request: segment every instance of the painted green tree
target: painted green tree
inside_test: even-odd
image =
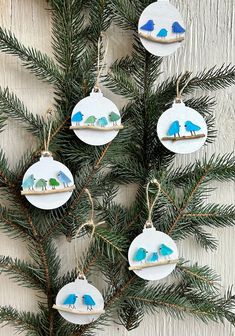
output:
[[[0,88],[0,125],[3,132],[6,120],[11,118],[19,121],[37,139],[38,147],[32,152],[26,153],[14,168],[10,168],[2,149],[0,157],[0,179],[1,193],[9,202],[9,206],[0,208],[0,229],[12,238],[26,242],[31,258],[30,262],[1,255],[0,269],[20,285],[35,289],[39,294],[37,313],[20,311],[10,306],[0,307],[0,321],[14,326],[18,332],[25,331],[26,335],[49,336],[85,336],[95,335],[98,328],[103,328],[110,323],[112,315],[118,316],[118,322],[130,330],[138,327],[146,313],[157,313],[162,310],[175,317],[182,318],[188,313],[205,322],[212,321],[220,322],[227,320],[233,324],[235,320],[234,312],[235,298],[229,288],[222,297],[218,285],[218,275],[209,267],[181,260],[173,276],[174,282],[170,285],[157,283],[151,286],[128,270],[127,253],[130,243],[142,230],[147,214],[144,186],[153,178],[157,178],[161,185],[161,193],[154,210],[154,224],[161,230],[169,234],[176,242],[192,236],[201,248],[215,250],[218,242],[207,230],[234,225],[235,210],[233,205],[204,204],[205,196],[213,192],[210,186],[212,181],[232,181],[235,176],[234,158],[229,154],[222,156],[214,156],[174,170],[171,164],[175,155],[163,147],[156,136],[156,124],[159,117],[174,101],[177,76],[165,79],[161,84],[158,80],[162,59],[149,54],[142,46],[137,35],[138,18],[143,10],[153,0],[49,0],[52,23],[52,40],[54,55],[53,59],[33,48],[25,47],[10,31],[0,28],[0,51],[18,57],[27,69],[40,80],[48,82],[54,89],[54,107],[56,114],[53,126],[50,148],[55,158],[68,166],[75,178],[76,190],[70,200],[61,208],[51,211],[44,211],[34,208],[20,194],[22,178],[28,167],[38,160],[43,144],[43,130],[46,120],[39,116],[34,116],[16,96],[6,88]],[[114,62],[102,83],[115,93],[127,99],[127,103],[121,112],[125,127],[113,141],[105,146],[93,147],[82,143],[69,128],[72,109],[78,101],[89,94],[95,83],[97,56],[97,45],[100,34],[109,28],[112,21],[124,30],[133,31],[133,53]],[[63,285],[75,280],[76,269],[60,277],[60,261],[53,241],[60,235],[66,235],[69,244],[82,224],[89,217],[90,205],[84,192],[87,187],[95,197],[95,211],[97,220],[104,220],[106,224],[97,228],[88,251],[80,257],[85,260],[85,273],[88,278],[99,271],[105,280],[104,287],[105,313],[96,321],[87,326],[68,324],[52,307],[56,295]],[[235,83],[235,68],[231,65],[202,71],[192,77],[185,91],[185,95],[194,93],[199,89],[210,91],[228,87]],[[207,95],[199,98],[187,98],[184,103],[200,112],[207,122],[209,129],[208,142],[212,142],[215,136],[213,110],[215,101]],[[115,198],[120,185],[139,185],[135,199],[129,208],[116,203]],[[190,76],[184,72],[182,79],[182,87]],[[91,235],[88,227],[82,231],[82,235]],[[153,186],[151,192],[154,197],[157,191]]]

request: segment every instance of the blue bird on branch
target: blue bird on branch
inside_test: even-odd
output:
[[[159,251],[160,255],[161,255],[165,257],[166,256],[170,256],[173,252],[173,250],[169,247],[164,244],[161,244],[159,248]]]
[[[33,174],[32,174],[24,180],[22,184],[22,187],[23,189],[34,190],[34,184],[36,179],[35,179]]]
[[[58,174],[57,172],[57,177],[59,181],[63,184],[64,184],[64,187],[68,187],[70,185],[68,184],[72,182],[66,174],[61,171],[60,170]]]
[[[153,20],[148,20],[144,25],[140,27],[140,29],[148,32],[149,33],[153,32],[154,31],[154,27],[155,25]]]
[[[82,296],[84,304],[87,306],[87,310],[93,310],[93,306],[95,306],[95,304],[96,304],[94,300],[90,295],[87,294],[83,295],[83,298]]]
[[[69,294],[63,303],[64,305],[68,305],[69,308],[75,308],[75,304],[78,297],[78,296],[74,294],[70,294],[70,296]]]
[[[176,22],[173,23],[172,28],[172,32],[176,34],[176,35],[180,35],[184,33],[185,33],[185,29],[179,24],[180,23],[176,21]]]
[[[180,138],[180,127],[181,127],[178,120],[177,120],[173,122],[170,126],[167,133],[168,136],[172,136],[176,137],[177,133]]]
[[[163,28],[163,29],[160,30],[156,36],[162,38],[166,38],[168,34],[168,31],[167,30]]]
[[[76,113],[72,116],[72,117],[71,121],[76,123],[76,125],[80,125],[80,123],[83,119],[83,115],[84,116],[80,111]]]
[[[159,257],[157,252],[154,252],[148,257],[147,262],[151,262],[149,263],[153,262],[157,262],[159,258]]]
[[[196,135],[196,131],[202,130],[201,129],[201,127],[194,124],[190,121],[186,121],[185,123],[185,127],[186,131],[191,133],[191,135]]]
[[[138,249],[134,257],[134,260],[140,262],[141,262],[146,259],[146,257],[148,252],[144,247],[143,249],[142,247]]]

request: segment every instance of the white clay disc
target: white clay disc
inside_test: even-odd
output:
[[[121,118],[120,113],[116,105],[110,100],[104,97],[101,91],[97,92],[93,90],[91,94],[87,97],[78,102],[78,103],[74,108],[72,113],[71,120],[72,126],[88,126],[108,128],[114,126],[121,125]],[[78,138],[87,144],[97,146],[106,144],[113,140],[118,134],[118,130],[112,130],[108,131],[93,129],[80,129],[74,131]],[[111,121],[113,120],[110,116],[111,112],[114,118],[119,120]],[[91,123],[88,122],[88,118],[90,118]]]
[[[26,172],[23,178],[22,186],[23,192],[31,192],[33,187],[34,191],[41,193],[38,195],[25,195],[28,201],[36,207],[42,209],[48,210],[55,209],[61,206],[68,201],[72,194],[72,191],[66,191],[68,187],[69,188],[74,186],[74,180],[72,175],[70,171],[66,166],[50,157],[44,157],[42,156],[39,161],[31,166]],[[45,192],[45,186],[47,191],[60,190],[64,190],[66,192],[55,193],[49,194]],[[61,171],[64,175],[58,177],[58,175]],[[68,182],[64,187],[63,181]]]
[[[142,13],[139,20],[138,29],[139,35],[144,34],[145,38],[140,36],[140,39],[143,45],[148,51],[154,55],[159,56],[165,56],[169,55],[173,53],[181,46],[182,42],[174,42],[175,40],[184,39],[185,33],[185,27],[180,13],[174,6],[169,3],[169,0],[160,0],[151,4],[147,7],[145,9]],[[156,42],[163,40],[170,43],[164,43]],[[152,41],[148,39],[152,39],[158,40],[156,41]]]
[[[64,305],[65,300],[71,295],[76,295],[77,297],[73,308],[72,309],[83,312],[102,311],[104,307],[104,301],[102,296],[98,289],[90,284],[85,280],[76,279],[75,282],[72,282],[64,286],[58,293],[56,299],[56,306],[61,306],[68,309],[68,304]],[[94,321],[99,318],[100,314],[88,315],[83,315],[75,314],[58,310],[61,316],[66,320],[72,323],[77,324],[88,324]],[[91,310],[87,310],[87,305],[85,305],[83,297],[85,295],[89,295],[95,303]]]
[[[174,103],[173,106],[162,114],[158,121],[157,128],[157,133],[160,140],[165,147],[171,151],[176,153],[183,154],[187,154],[192,153],[200,149],[204,144],[207,138],[208,131],[207,129],[207,125],[204,119],[198,112],[191,108],[186,106],[182,103]],[[178,140],[177,141],[173,141],[170,139],[174,139],[174,135],[168,133],[176,132],[175,135]],[[179,141],[179,134],[182,139]],[[168,137],[168,140],[164,139],[164,138]],[[185,139],[182,137],[187,137]]]
[[[171,238],[171,237],[164,233],[156,230],[155,228],[148,228],[143,230],[143,232],[134,239],[131,244],[128,253],[128,258],[130,266],[145,264],[151,257],[153,252],[158,253],[158,261],[166,260],[171,259],[173,260],[178,259],[178,252],[177,247],[175,243]],[[140,270],[133,270],[137,276],[143,279],[148,280],[159,280],[166,277],[173,272],[177,264],[167,264],[169,265],[157,266],[151,267]],[[172,250],[173,252],[169,257],[163,256],[159,253],[159,248],[161,244],[164,244]],[[140,248],[144,248],[148,252],[146,255],[146,259],[142,261],[136,261],[135,258],[137,252]]]

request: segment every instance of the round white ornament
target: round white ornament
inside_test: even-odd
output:
[[[120,129],[122,129],[120,112],[115,104],[110,100],[104,97],[102,91],[93,89],[90,95],[78,102],[78,103],[74,108],[72,113],[71,120],[72,125],[69,129],[73,129],[77,137],[84,142],[90,145],[98,146],[106,144],[113,140],[117,135]]]
[[[140,17],[138,27],[138,31],[140,39],[144,47],[152,54],[158,56],[166,56],[171,54],[177,50],[181,45],[184,39],[185,35],[185,27],[180,13],[174,6],[169,3],[169,0],[159,0],[151,4],[143,11]]]
[[[36,207],[41,209],[48,210],[55,209],[61,206],[68,201],[72,194],[72,191],[75,189],[73,176],[70,171],[66,166],[59,162],[53,159],[49,151],[44,154],[43,153],[39,161],[31,166],[26,172],[23,178],[21,194],[25,196],[30,203]]]
[[[89,282],[85,279],[77,279],[61,288],[56,297],[56,305],[52,307],[58,310],[61,316],[68,321],[75,324],[88,324],[98,319],[101,314],[104,313],[104,302],[103,298],[101,294],[97,288],[88,283]]]
[[[156,229],[152,227],[150,228],[145,228],[142,233],[135,238],[132,242],[129,249],[128,254],[128,258],[130,266],[129,269],[134,271],[137,276],[146,280],[159,280],[166,277],[173,272],[176,266],[178,259],[178,252],[177,247],[175,243],[171,238],[171,237],[164,233],[156,230]]]
[[[198,112],[191,108],[186,106],[183,102],[177,103],[175,102],[171,108],[164,112],[161,116],[158,121],[157,128],[157,133],[160,140],[165,147],[171,151],[176,153],[183,154],[187,154],[192,153],[200,149],[204,144],[207,138],[208,131],[207,129],[207,125],[204,119]]]

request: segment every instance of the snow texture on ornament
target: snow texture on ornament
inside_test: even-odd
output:
[[[140,17],[138,27],[138,31],[140,39],[143,45],[148,51],[154,55],[159,56],[166,56],[171,54],[175,52],[181,45],[184,40],[185,36],[185,27],[183,23],[181,15],[175,7],[169,3],[169,0],[160,0],[151,4],[143,11]]]
[[[73,176],[68,168],[64,165],[58,161],[54,160],[52,156],[41,156],[40,160],[36,163],[31,166],[26,172],[23,178],[21,194],[25,196],[30,203],[36,207],[46,210],[56,209],[66,203],[72,195],[72,191],[75,189]]]
[[[61,288],[57,295],[56,300],[56,304],[52,307],[58,310],[61,316],[68,321],[75,324],[88,324],[98,319],[101,314],[105,312],[104,309],[104,301],[102,296],[98,289],[90,284],[88,282],[86,279],[76,279],[75,281],[68,284]]]
[[[183,102],[178,103],[174,103],[173,106],[162,114],[158,121],[157,128],[157,133],[160,140],[165,147],[171,151],[176,153],[183,154],[187,154],[192,153],[200,149],[204,144],[207,138],[208,131],[207,129],[207,125],[204,119],[198,112],[191,108],[186,106]]]
[[[87,144],[97,146],[106,144],[113,140],[118,134],[119,130],[123,128],[121,124],[121,118],[120,113],[116,105],[110,100],[104,97],[100,89],[97,93],[94,89],[91,94],[87,97],[83,99],[74,107],[71,118],[71,124],[70,129],[74,130],[74,131],[78,138]]]
[[[178,261],[178,252],[177,247],[175,243],[171,238],[171,237],[164,233],[156,230],[155,228],[145,228],[142,233],[135,238],[132,242],[128,251],[129,269],[134,271],[138,276],[146,280],[159,280],[166,277],[172,273],[175,268]]]

